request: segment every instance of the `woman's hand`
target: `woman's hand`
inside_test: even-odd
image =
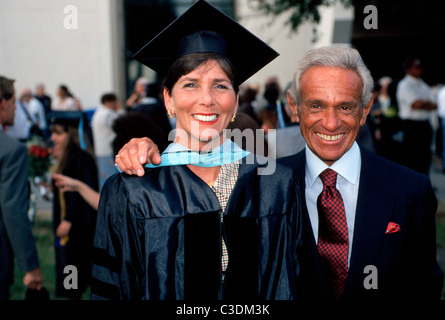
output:
[[[63,220],[58,226],[56,230],[56,236],[60,238],[62,238],[69,235],[69,231],[70,231],[72,225],[71,222],[67,221],[68,220]]]
[[[53,180],[55,181],[55,185],[63,192],[70,191],[78,191],[79,187],[79,180],[77,180],[61,174],[54,173],[52,176]]]
[[[126,144],[122,147],[116,156],[115,161],[116,163],[122,171],[128,174],[136,174],[143,177],[144,173],[143,165],[147,163],[158,164],[161,162],[161,157],[157,145],[150,139],[146,137],[141,138],[133,138]]]

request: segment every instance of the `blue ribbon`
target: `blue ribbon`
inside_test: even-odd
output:
[[[193,151],[177,143],[171,143],[161,155],[161,163],[158,165],[150,164],[146,164],[145,167],[152,168],[163,166],[184,165],[190,164],[202,167],[212,167],[219,166],[240,160],[248,155],[250,152],[242,149],[230,140],[228,138],[223,144],[208,151]]]
[[[188,164],[203,167],[215,167],[234,162],[242,159],[247,156],[250,152],[242,149],[230,140],[228,138],[223,144],[208,151],[193,151],[188,148],[177,143],[171,143],[161,155],[161,162],[159,165],[147,164],[144,166],[148,168],[153,168],[165,166],[184,165]],[[119,172],[123,171],[115,164],[115,166]]]
[[[79,136],[80,146],[82,150],[86,150],[86,143],[84,139],[84,120],[83,113],[80,119],[78,127],[78,132]]]

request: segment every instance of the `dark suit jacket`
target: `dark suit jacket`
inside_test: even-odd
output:
[[[31,224],[28,218],[28,209],[29,189],[27,177],[28,172],[27,167],[27,155],[25,146],[15,139],[8,136],[0,131],[0,299],[4,299],[8,297],[2,296],[12,282],[13,262],[15,257],[19,267],[22,271],[29,271],[39,267],[38,263],[37,252],[31,228]]]
[[[429,179],[425,176],[389,161],[361,147],[362,162],[351,257],[348,277],[342,299],[436,299],[440,298],[444,277],[436,259],[435,216],[437,208],[437,201]],[[322,273],[321,266],[306,206],[305,191],[305,151],[279,160],[292,168],[299,175],[302,196],[303,212],[303,248],[301,254],[301,275],[299,285],[301,297],[305,299],[328,299],[332,298]],[[377,271],[377,289],[365,289],[364,280],[371,274],[365,271],[367,265],[375,266]],[[401,231],[394,233],[384,234],[390,221],[400,225]]]

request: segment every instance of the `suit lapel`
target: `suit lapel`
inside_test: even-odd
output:
[[[354,229],[352,249],[348,279],[346,284],[345,293],[349,283],[363,284],[363,280],[353,279],[356,277],[363,279],[365,266],[373,264],[376,257],[385,233],[386,228],[391,215],[394,202],[394,193],[390,191],[388,185],[383,182],[385,173],[378,165],[375,156],[368,151],[361,148],[362,163]]]
[[[309,216],[306,204],[305,191],[305,169],[306,163],[305,150],[304,148],[301,152],[286,158],[279,159],[282,163],[292,168],[298,177],[300,186],[300,197],[302,205],[303,243],[303,247],[299,254],[299,258],[301,265],[301,270],[298,288],[299,293],[298,296],[302,299],[313,300],[311,299],[322,300],[329,299],[330,295],[325,280],[313,233],[312,227]]]

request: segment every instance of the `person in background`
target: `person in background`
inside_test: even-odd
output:
[[[166,140],[171,130],[175,128],[175,118],[169,118],[164,105],[163,100],[160,93],[161,91],[159,83],[151,83],[146,86],[145,97],[141,99],[140,104],[131,108],[127,110],[130,113],[136,113],[145,115],[151,118],[156,125],[164,132],[162,134]]]
[[[43,106],[37,99],[33,97],[31,90],[28,88],[23,88],[20,94],[20,98],[16,102],[16,113],[14,123],[14,125],[9,127],[8,128],[7,134],[25,143],[29,139],[31,134],[37,131],[43,135],[47,128],[47,124]]]
[[[16,259],[19,269],[25,273],[23,280],[25,286],[33,290],[41,290],[43,286],[43,278],[39,266],[38,255],[30,221],[28,215],[29,192],[27,154],[25,146],[15,139],[5,134],[3,130],[14,124],[15,100],[14,80],[0,76],[0,188],[0,291],[0,300],[10,299],[10,288],[14,280],[14,258]]]
[[[437,104],[430,87],[421,79],[423,68],[421,61],[415,57],[411,57],[406,59],[404,63],[405,76],[398,84],[396,93],[399,109],[399,116],[402,120],[403,131],[404,165],[422,174],[429,175],[432,159],[432,149],[433,130],[430,122],[431,116],[431,112],[437,110]]]
[[[236,111],[237,113],[234,121],[229,123],[227,129],[231,130],[230,132],[236,133],[238,128],[241,135],[245,135],[245,139],[237,139],[237,134],[233,134],[230,138],[233,142],[237,144],[243,149],[260,156],[267,157],[269,156],[268,140],[261,128],[255,120],[249,115],[243,112]]]
[[[276,111],[271,110],[271,109],[266,108],[260,111],[259,111],[257,116],[261,123],[262,123],[260,128],[264,130],[266,134],[271,130],[275,130],[277,125],[277,116]]]
[[[78,192],[64,192],[54,182],[53,187],[54,196],[53,201],[53,226],[56,239],[55,249],[56,257],[56,295],[75,300],[80,299],[91,282],[91,269],[92,245],[97,212],[82,197]],[[79,122],[84,115],[80,112],[54,112],[50,112],[51,133],[51,139],[54,145],[53,154],[56,160],[55,173],[62,174],[81,181],[88,185],[93,190],[98,191],[98,177],[96,163],[91,149],[85,141],[86,137],[79,133]],[[77,267],[78,283],[78,289],[67,289],[64,285],[65,274],[64,269],[69,265]],[[86,145],[85,150],[80,147]]]
[[[66,85],[60,85],[57,89],[56,94],[57,96],[52,103],[51,109],[57,111],[80,111],[81,109],[81,105],[79,100],[75,98]]]
[[[114,122],[118,117],[124,113],[119,101],[114,93],[106,93],[101,96],[101,104],[94,113],[91,122],[94,146],[94,151],[99,172],[99,187],[101,189],[107,178],[117,172],[114,166],[114,155],[112,147],[112,143],[116,135],[112,128]]]
[[[128,108],[132,108],[138,106],[146,96],[146,88],[149,83],[148,79],[144,77],[141,77],[136,80],[133,92],[130,96],[126,101],[126,107]]]
[[[36,85],[36,88],[34,97],[40,101],[44,108],[45,114],[47,116],[51,110],[52,101],[50,96],[47,95],[45,89],[45,85],[42,83],[40,83]]]
[[[438,118],[440,122],[439,129],[439,134],[441,134],[443,139],[437,138],[442,142],[442,146],[437,149],[442,150],[442,155],[439,155],[439,160],[440,158],[441,162],[439,166],[442,172],[445,173],[445,86],[438,90]]]
[[[58,187],[60,191],[64,193],[67,192],[78,192],[87,203],[95,210],[97,211],[100,197],[100,193],[96,190],[92,188],[86,183],[80,180],[69,177],[62,174],[57,173],[53,173],[52,178],[56,187]]]
[[[168,134],[151,116],[146,113],[132,112],[128,112],[120,116],[114,121],[112,128],[115,134],[115,137],[112,142],[113,155],[117,155],[117,153],[122,147],[130,139],[134,137],[150,137],[163,151],[169,144]]]
[[[237,113],[244,113],[251,117],[260,127],[262,122],[258,119],[256,109],[255,110],[256,102],[256,98],[258,93],[257,89],[253,86],[249,85],[245,85],[241,88],[239,106]]]
[[[277,128],[276,131],[271,131],[268,135],[269,145],[269,149],[275,152],[275,158],[281,158],[295,154],[303,150],[306,144],[301,132],[297,116],[293,114],[289,107],[289,103],[286,101],[284,104],[284,110],[289,117],[290,121],[285,127]],[[286,87],[285,92],[287,93],[293,83],[291,81]]]

